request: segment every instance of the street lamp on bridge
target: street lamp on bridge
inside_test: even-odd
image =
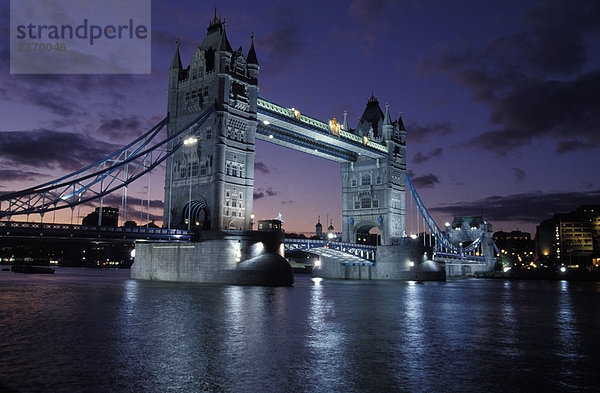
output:
[[[189,178],[189,196],[187,213],[188,213],[187,221],[188,225],[188,231],[191,230],[191,207],[192,185],[192,154],[193,150],[191,148],[197,144],[198,140],[194,135],[187,137],[184,141],[184,146],[190,148],[190,152],[188,156]]]

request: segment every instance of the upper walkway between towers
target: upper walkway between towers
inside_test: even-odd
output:
[[[337,162],[355,162],[361,155],[375,159],[388,157],[388,147],[384,144],[373,140],[367,137],[362,137],[344,129],[336,120],[332,119],[327,123],[301,113],[297,108],[286,108],[262,98],[257,98],[257,118],[258,122],[256,138],[262,140]]]

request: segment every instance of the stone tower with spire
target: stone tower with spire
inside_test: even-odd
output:
[[[250,230],[253,205],[255,139],[259,66],[252,37],[249,51],[245,55],[241,47],[234,51],[227,38],[224,21],[216,15],[210,21],[205,38],[192,55],[190,64],[184,69],[179,52],[179,40],[169,70],[168,101],[167,107],[169,118],[167,129],[169,136],[179,130],[213,105],[216,110],[202,127],[195,132],[197,143],[185,145],[166,162],[164,224],[173,228],[188,228],[211,230]],[[167,148],[171,149],[180,141],[173,141]],[[180,138],[187,138],[192,135],[184,135]]]
[[[349,130],[360,137],[383,143],[387,146],[388,154],[387,159],[375,159],[359,156],[357,162],[342,163],[342,229],[344,242],[355,242],[359,239],[369,239],[368,231],[376,227],[381,231],[381,245],[391,245],[396,243],[401,237],[405,236],[405,213],[406,157],[406,132],[401,115],[397,121],[391,121],[389,107],[386,103],[385,114],[381,109],[378,100],[371,94],[363,114],[355,130]],[[344,128],[348,130],[346,117],[344,115]]]

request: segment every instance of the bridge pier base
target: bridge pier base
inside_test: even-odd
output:
[[[182,243],[136,242],[136,257],[131,269],[131,278],[143,280],[211,283],[235,285],[280,286],[291,286],[293,282],[293,270],[283,255],[283,234],[279,232],[240,232],[203,232],[199,242]]]
[[[432,256],[419,241],[410,241],[413,239],[402,239],[401,244],[377,247],[376,259],[375,263],[368,263],[362,264],[348,263],[335,257],[321,256],[320,265],[313,268],[313,276],[322,278],[364,280],[430,281],[445,281],[446,277],[444,267],[428,258]]]

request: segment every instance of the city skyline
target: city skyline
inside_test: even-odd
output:
[[[259,77],[259,96],[323,120],[334,117],[341,119],[347,109],[350,128],[355,128],[371,93],[377,96],[383,109],[388,102],[395,121],[401,109],[407,130],[407,168],[419,192],[440,227],[454,215],[483,215],[498,231],[518,228],[535,234],[535,225],[556,213],[574,210],[578,205],[596,203],[600,200],[596,155],[600,147],[598,113],[600,77],[598,6],[592,3],[510,2],[495,6],[468,0],[451,5],[406,1],[354,1],[349,4],[339,2],[310,7],[284,2],[273,8],[263,1],[250,8],[245,3],[229,2],[220,4],[217,13],[227,19],[227,33],[233,47],[249,48],[252,33],[261,69]],[[203,36],[214,9],[194,2],[152,2],[152,74],[146,75],[9,75],[7,41],[2,46],[0,93],[5,103],[1,112],[4,123],[0,145],[0,193],[18,190],[66,174],[108,154],[149,128],[166,114],[168,68],[178,39],[181,43],[181,57],[185,68]],[[257,219],[272,218],[282,212],[287,232],[311,232],[319,214],[322,220],[328,215],[339,229],[341,217],[340,165],[257,140],[254,213]],[[161,216],[164,171],[157,171],[152,180],[151,195],[154,217]],[[8,37],[9,15],[8,4],[1,9],[2,28]],[[141,185],[131,204],[137,207],[144,191]]]

